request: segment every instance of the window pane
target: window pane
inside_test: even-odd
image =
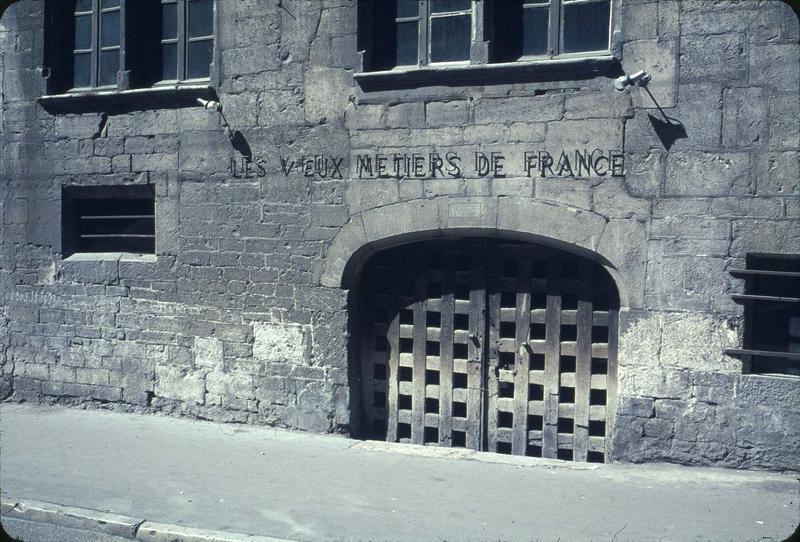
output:
[[[92,0],[77,0],[76,5],[75,12],[88,12],[92,11]]]
[[[91,49],[91,15],[86,15],[84,16],[79,16],[75,17],[75,49]]]
[[[193,42],[188,43],[188,78],[205,78],[209,76],[210,72],[210,66],[212,58],[213,40],[205,40],[201,41]]]
[[[397,37],[396,60],[395,65],[416,65],[418,60],[418,22],[397,23]]]
[[[177,3],[169,3],[167,4],[162,4],[162,39],[173,39],[177,38]]]
[[[564,17],[563,52],[571,52],[605,50],[609,49],[609,31],[610,3],[607,1],[599,3],[564,5],[563,11]]]
[[[467,15],[431,18],[431,62],[436,62],[468,60],[470,53],[471,31],[471,16]]]
[[[73,85],[75,88],[86,87],[91,87],[91,72],[90,68],[91,64],[91,53],[83,53],[81,54],[75,54],[74,59],[74,66]]]
[[[120,54],[118,49],[108,51],[100,51],[100,61],[98,82],[98,86],[116,85],[116,80],[117,72],[119,68],[119,60]]]
[[[549,10],[540,8],[523,9],[523,55],[538,55],[547,54],[548,48]]]
[[[415,17],[419,15],[419,3],[415,0],[397,0],[396,5],[396,18],[409,17]]]
[[[104,9],[118,7],[120,6],[120,0],[101,0],[101,9]]]
[[[191,0],[188,5],[189,31],[189,37],[196,37],[211,36],[213,33],[213,7],[212,0]]]
[[[101,14],[101,47],[115,46],[120,44],[120,11],[113,11],[111,12],[106,12]]]
[[[471,5],[471,0],[431,0],[431,12],[436,13],[454,11],[461,11],[470,9]]]
[[[161,80],[173,80],[178,79],[177,72],[177,44],[173,43],[168,44],[162,44],[162,69]]]

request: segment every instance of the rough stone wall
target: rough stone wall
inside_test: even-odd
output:
[[[684,125],[687,137],[665,144],[652,127],[660,112],[646,92],[616,93],[606,76],[365,91],[353,80],[357,62],[354,0],[218,0],[219,97],[230,125],[241,133],[255,154],[268,157],[264,178],[233,178],[228,168],[233,152],[218,117],[197,107],[145,109],[124,113],[49,114],[35,100],[41,93],[42,1],[20,0],[0,20],[0,81],[3,149],[0,191],[0,289],[5,303],[0,311],[0,396],[13,399],[176,414],[225,421],[273,424],[316,431],[345,431],[350,424],[347,291],[323,283],[327,254],[346,224],[387,237],[422,219],[399,211],[398,203],[440,209],[430,223],[414,224],[415,231],[468,227],[487,232],[519,230],[548,216],[541,208],[581,215],[613,235],[587,236],[587,244],[603,243],[621,255],[632,279],[618,285],[628,303],[621,316],[620,383],[613,458],[631,461],[660,460],[757,468],[796,469],[800,438],[800,384],[797,379],[741,375],[741,364],[721,351],[740,342],[741,310],[729,297],[743,288],[726,270],[743,266],[746,252],[800,252],[800,73],[797,17],[778,0],[621,0],[622,66],[627,73],[646,68],[654,77],[649,90],[667,115]],[[627,176],[563,179],[466,175],[463,179],[335,179],[282,174],[277,157],[321,154],[349,156],[366,153],[453,151],[467,158],[475,152],[503,152],[511,164],[529,149],[597,148],[625,150]],[[60,186],[151,183],[156,187],[157,257],[61,257]],[[495,223],[450,220],[445,204],[474,201],[494,211]],[[567,238],[555,215],[537,226],[556,239]]]
[[[630,5],[631,20],[659,21],[657,33],[626,44],[625,62],[632,56],[654,70],[671,63],[672,87],[661,95],[668,116],[681,120],[689,137],[677,140],[668,152],[658,144],[646,115],[658,113],[639,109],[625,127],[626,149],[641,165],[642,174],[627,178],[632,192],[651,201],[647,248],[646,310],[628,312],[621,321],[620,396],[615,447],[616,456],[632,460],[663,460],[708,464],[796,469],[800,443],[800,388],[796,379],[741,374],[741,362],[722,354],[723,348],[741,345],[742,310],[732,302],[730,294],[743,292],[743,281],[728,276],[727,270],[744,267],[747,252],[800,252],[800,97],[800,61],[797,17],[784,2],[686,2],[657,4],[659,17],[636,16],[656,9],[656,3]],[[664,49],[670,51],[669,61],[650,52]]]

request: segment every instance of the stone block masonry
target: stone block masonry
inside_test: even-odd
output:
[[[609,70],[481,71],[480,75],[410,84],[400,78],[370,87],[361,69],[357,0],[216,0],[215,63],[211,82],[237,140],[234,149],[218,115],[193,104],[156,102],[122,106],[96,100],[59,109],[42,105],[43,0],[18,0],[0,18],[0,400],[92,407],[351,434],[362,421],[358,333],[359,268],[377,248],[437,237],[493,237],[549,244],[603,262],[616,280],[621,300],[618,396],[609,459],[619,461],[662,461],[759,469],[797,470],[800,450],[800,378],[753,374],[723,350],[742,346],[745,310],[730,295],[743,292],[743,282],[729,275],[752,253],[800,253],[800,50],[797,14],[783,1],[616,0],[615,61]],[[62,245],[62,188],[150,184],[155,194],[156,254],[65,254]],[[464,174],[358,178],[358,156],[446,156],[449,151],[460,157],[503,155],[513,167]],[[559,153],[598,149],[625,159],[622,175],[526,176],[521,166],[525,151]],[[283,172],[280,159],[322,156],[338,158],[342,176]],[[610,73],[644,70],[653,76],[649,87],[615,92]],[[247,153],[262,158],[263,176],[240,172]]]

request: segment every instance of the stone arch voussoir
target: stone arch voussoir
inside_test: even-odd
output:
[[[549,245],[597,260],[602,263],[616,281],[623,307],[642,308],[644,299],[646,244],[645,223],[634,219],[610,219],[593,212],[568,206],[518,197],[449,197],[396,203],[364,211],[353,216],[334,238],[328,250],[321,282],[322,286],[351,289],[356,285],[362,267],[372,254],[386,248],[414,241],[442,237],[500,237]]]

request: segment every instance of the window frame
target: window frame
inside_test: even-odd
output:
[[[434,13],[431,9],[431,3],[429,0],[424,2],[420,2],[420,9],[424,11],[424,18],[425,28],[424,33],[420,31],[420,37],[424,36],[424,43],[420,43],[420,60],[425,62],[421,65],[443,66],[452,65],[456,66],[461,65],[469,65],[472,61],[472,45],[475,41],[476,13],[475,2],[471,0],[469,9],[465,10],[459,10]],[[470,18],[470,41],[469,45],[470,51],[469,58],[464,60],[446,61],[432,61],[432,54],[433,32],[433,20],[467,15],[468,14]]]
[[[726,348],[724,354],[743,359],[742,373],[746,374],[795,378],[800,378],[800,351],[764,349],[763,345],[765,337],[759,334],[762,322],[758,321],[758,307],[770,307],[774,310],[783,305],[790,307],[800,307],[800,294],[792,296],[791,292],[777,296],[765,292],[759,288],[758,280],[800,280],[800,254],[749,253],[745,260],[746,264],[744,269],[732,269],[728,272],[735,278],[744,279],[744,293],[732,295],[734,301],[743,305],[742,348]],[[785,329],[787,348],[790,347],[792,337],[790,321],[794,317],[790,316]],[[795,267],[792,271],[781,269],[787,267],[786,261],[789,268]]]
[[[115,84],[96,87],[99,65],[99,10],[100,0],[92,0],[91,26],[92,86],[76,86],[74,69],[75,55],[75,20],[76,2],[67,0],[44,0],[44,46],[39,48],[37,72],[41,78],[38,102],[50,113],[104,111],[109,107],[117,107],[128,110],[150,107],[155,103],[181,107],[195,104],[197,98],[216,99],[215,87],[220,83],[219,10],[218,0],[211,0],[211,35],[200,37],[210,42],[210,64],[207,75],[198,78],[164,81],[151,65],[152,54],[160,54],[160,34],[158,30],[148,38],[131,30],[152,14],[152,10],[135,10],[139,6],[131,0],[120,0],[120,36],[119,43],[120,59]],[[160,14],[160,0],[156,0],[152,5]]]
[[[594,72],[607,69],[608,65],[621,60],[621,39],[619,9],[619,0],[553,0],[541,5],[533,5],[534,0],[523,0],[523,9],[536,8],[549,10],[548,37],[548,53],[541,55],[523,55],[514,60],[495,60],[498,44],[494,38],[493,9],[496,3],[505,0],[471,0],[472,28],[469,60],[450,62],[421,62],[429,57],[430,18],[418,26],[418,61],[416,65],[395,65],[389,68],[373,68],[373,59],[377,50],[372,39],[375,30],[370,0],[360,0],[359,5],[359,51],[361,62],[355,73],[356,79],[367,83],[391,82],[387,77],[399,77],[420,82],[416,78],[426,79],[428,74],[452,73],[461,79],[473,72],[486,70],[509,73],[514,69],[518,72],[535,73],[561,69],[560,67],[583,65],[586,71]],[[563,53],[563,14],[565,6],[600,3],[609,2],[608,45],[607,49]],[[419,0],[421,13],[429,13],[429,0]],[[426,49],[421,48],[424,40]]]
[[[161,47],[167,42],[176,44],[176,79],[161,79],[155,82],[153,86],[189,84],[206,81],[210,81],[213,68],[217,39],[216,2],[212,0],[211,5],[212,33],[208,35],[191,37],[189,31],[189,6],[193,0],[159,0],[159,6],[163,9],[164,4],[176,4],[176,37],[164,39],[162,35],[159,39],[159,53],[163,53]],[[207,41],[212,40],[212,61],[209,66],[209,75],[202,77],[189,78],[189,44],[193,42]]]
[[[154,185],[111,185],[69,186],[65,185],[61,187],[61,231],[62,235],[61,252],[64,258],[78,254],[83,255],[92,255],[114,253],[127,254],[154,255],[158,254],[157,217],[157,209]],[[100,216],[96,215],[81,216],[82,203],[93,200],[146,201],[152,206],[152,213],[131,215],[110,208]],[[97,223],[110,221],[113,225],[115,221],[136,220],[145,219],[152,228],[153,234],[132,234],[123,232],[98,234],[83,234],[86,228]],[[109,247],[108,250],[93,250],[85,248],[89,238],[107,239],[105,242],[131,243],[127,239],[152,239],[153,251],[128,250],[122,245]]]
[[[91,0],[91,11],[77,11],[77,5],[72,11],[72,24],[79,17],[90,17],[90,49],[77,49],[77,38],[73,39],[72,55],[73,67],[71,86],[68,92],[77,92],[93,90],[106,90],[120,87],[120,72],[125,72],[125,30],[126,0],[119,0],[119,5],[108,8],[103,7],[103,0]],[[102,46],[102,25],[103,13],[119,12],[119,32],[117,45],[107,46]],[[101,58],[103,51],[118,50],[118,67],[113,84],[101,85],[100,80]],[[78,54],[88,54],[90,58],[90,86],[77,86],[75,82],[74,63]]]

